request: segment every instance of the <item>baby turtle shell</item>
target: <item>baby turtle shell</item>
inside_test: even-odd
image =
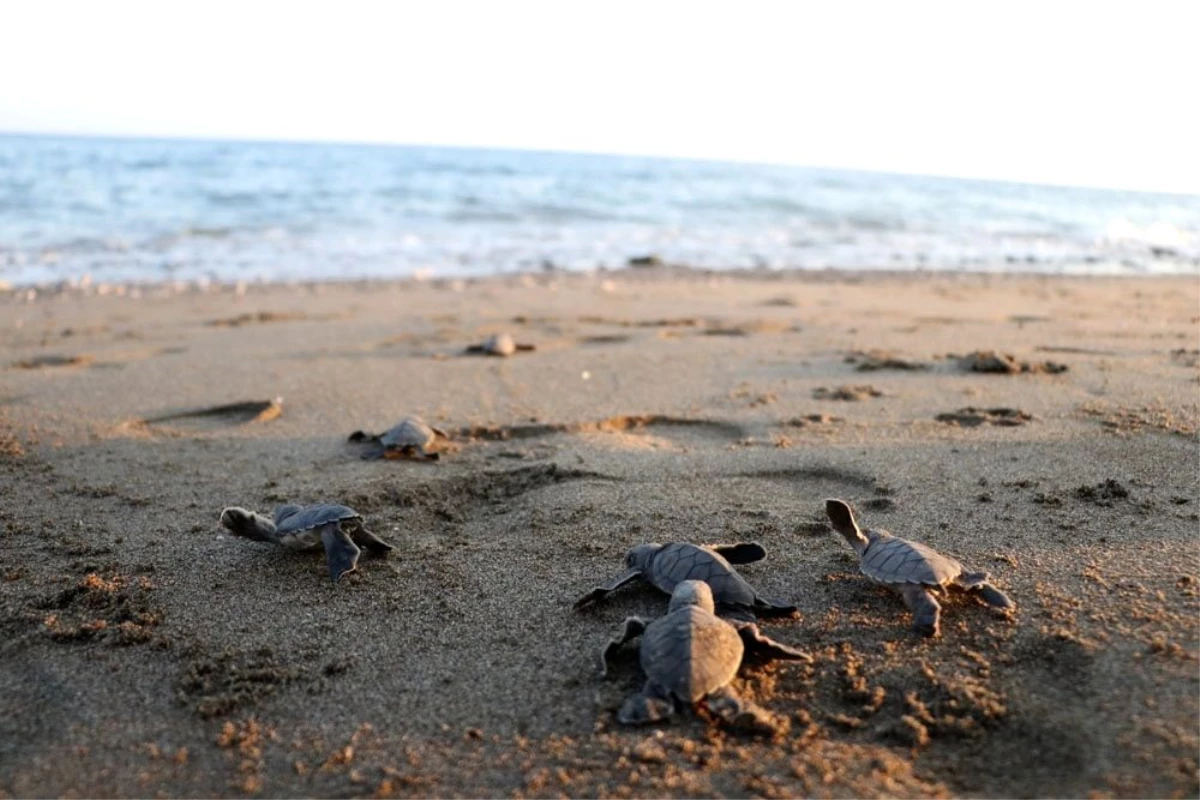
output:
[[[687,580],[702,580],[711,587],[720,615],[754,621],[756,614],[767,616],[793,616],[798,611],[795,607],[762,598],[732,566],[762,560],[767,552],[757,543],[703,546],[688,543],[650,544],[637,545],[628,552],[625,559],[627,571],[583,596],[574,604],[577,610],[601,599],[621,586],[641,577],[663,592],[672,593],[678,584]]]
[[[969,572],[955,559],[942,555],[926,545],[895,536],[886,530],[861,530],[849,505],[840,499],[826,500],[826,511],[834,528],[846,538],[860,558],[860,569],[868,578],[901,594],[914,616],[914,629],[923,635],[936,636],[940,628],[940,606],[932,593],[952,586],[975,592],[990,606],[1001,609],[1015,609],[1015,603],[989,582],[989,575],[985,572]]]
[[[500,357],[507,357],[522,351],[534,351],[536,347],[530,344],[518,344],[509,333],[498,333],[488,337],[480,344],[468,346],[465,351],[466,353]]]
[[[626,642],[640,635],[639,662],[648,679],[642,691],[628,700],[617,714],[618,721],[624,724],[642,724],[667,718],[681,706],[705,705],[720,718],[733,726],[759,732],[775,733],[779,723],[768,713],[740,699],[730,687],[747,651],[753,651],[766,658],[812,661],[808,655],[762,635],[753,623],[732,623],[716,616],[712,588],[703,581],[685,580],[675,586],[666,616],[650,622],[634,616],[626,619],[619,634],[606,645],[601,653],[601,674],[606,674],[609,657]]]
[[[373,448],[363,454],[363,459],[393,459],[408,458],[422,460],[439,460],[440,454],[432,449],[439,439],[450,439],[443,430],[427,425],[421,417],[413,415],[404,418],[394,426],[382,434],[374,435],[356,431],[349,436],[349,442],[374,444]]]
[[[350,507],[333,504],[319,504],[304,507],[293,503],[276,507],[273,520],[239,507],[230,507],[223,510],[220,517],[221,524],[235,535],[257,541],[273,542],[291,550],[304,551],[324,549],[331,578],[335,581],[356,569],[361,547],[382,555],[394,549],[392,545],[379,538],[365,527],[361,516]]]

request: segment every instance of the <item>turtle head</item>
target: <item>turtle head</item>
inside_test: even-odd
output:
[[[625,562],[627,568],[644,572],[649,568],[651,562],[658,552],[662,550],[663,545],[656,543],[649,543],[635,546],[626,553]]]
[[[298,504],[285,504],[277,507],[274,511],[274,521],[277,526],[281,524],[286,518],[302,510],[302,506]]]
[[[686,580],[677,584],[673,591],[669,604],[669,613],[688,606],[696,606],[711,613],[715,613],[715,603],[711,587],[706,582],[697,580]]]
[[[826,499],[825,508],[833,528],[845,538],[860,556],[870,542],[858,526],[852,509],[847,503],[839,499]]]

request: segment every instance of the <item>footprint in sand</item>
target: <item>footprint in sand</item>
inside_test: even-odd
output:
[[[1032,415],[1022,410],[1002,407],[986,409],[973,407],[966,407],[954,412],[939,413],[934,419],[941,422],[961,427],[975,427],[985,424],[1010,427],[1026,424],[1034,419]]]
[[[11,366],[21,369],[34,369],[69,366],[80,366],[90,364],[94,360],[92,356],[84,355],[73,355],[47,354],[15,362]]]
[[[296,321],[308,319],[307,315],[300,313],[277,312],[261,311],[262,312],[244,313],[232,317],[210,320],[204,324],[210,327],[240,327],[245,325],[278,322]]]
[[[819,387],[813,391],[812,398],[820,400],[832,400],[856,402],[883,396],[883,392],[869,385],[860,385],[856,386],[844,385],[833,389],[826,387]]]
[[[972,372],[1000,374],[1037,373],[1058,374],[1068,370],[1067,365],[1052,361],[1038,362],[1030,362],[1020,361],[1011,355],[990,350],[975,351],[965,356],[949,356],[957,360],[961,369]]]
[[[902,358],[890,351],[882,350],[870,350],[868,351],[855,351],[847,355],[843,360],[847,363],[855,363],[857,371],[875,371],[889,369],[912,371],[929,369],[927,364]]]
[[[181,426],[187,428],[207,429],[240,425],[253,422],[267,422],[282,415],[282,398],[276,398],[271,400],[257,401],[247,401],[175,412],[136,420],[129,424],[136,426],[149,426],[172,422],[172,427]]]

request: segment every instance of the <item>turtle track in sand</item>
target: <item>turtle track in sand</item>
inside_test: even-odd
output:
[[[492,470],[471,474],[434,479],[399,487],[389,482],[366,490],[348,494],[346,500],[352,507],[365,513],[389,507],[409,508],[426,512],[445,521],[460,522],[480,508],[493,508],[503,503],[544,487],[576,480],[620,481],[620,478],[586,470],[566,468],[552,462],[509,470]]]
[[[577,435],[599,433],[662,433],[691,434],[675,438],[691,440],[674,442],[683,445],[701,439],[729,443],[740,441],[746,435],[744,429],[732,422],[655,414],[621,415],[600,420],[569,423],[533,423],[513,425],[489,426],[480,425],[463,427],[453,433],[458,440],[508,441],[515,439],[536,438],[559,434]]]

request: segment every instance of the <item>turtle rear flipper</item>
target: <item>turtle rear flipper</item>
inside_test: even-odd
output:
[[[320,532],[326,553],[328,569],[332,580],[337,581],[344,575],[355,571],[358,559],[361,552],[349,535],[338,522],[332,522],[321,527]]]
[[[383,555],[395,549],[394,546],[379,537],[367,529],[363,525],[358,524],[351,533],[351,538],[355,544],[360,546],[378,555]]]
[[[729,687],[724,687],[708,695],[704,702],[708,710],[732,728],[736,730],[756,735],[774,736],[782,732],[786,727],[778,717],[765,709],[741,698]]]
[[[756,542],[743,542],[732,544],[715,544],[707,546],[731,564],[745,564],[752,563],[762,560],[766,557],[766,550],[762,545]]]
[[[628,698],[617,713],[617,718],[620,723],[626,725],[641,725],[656,722],[665,719],[674,713],[674,704],[664,691],[652,681],[647,681],[641,693]]]
[[[920,584],[907,584],[900,591],[906,604],[913,614],[913,628],[920,634],[927,637],[937,636],[939,632],[940,606],[928,587]]]
[[[965,572],[957,578],[957,583],[965,589],[975,592],[990,606],[1002,609],[1015,609],[1016,605],[1006,594],[990,583],[988,573],[984,572],[969,573]]]
[[[758,597],[755,601],[753,608],[758,616],[769,618],[775,617],[782,618],[795,618],[800,616],[798,607],[777,601]]]
[[[736,603],[716,603],[714,613],[719,617],[728,621],[749,623],[753,623],[758,619],[752,607]]]

